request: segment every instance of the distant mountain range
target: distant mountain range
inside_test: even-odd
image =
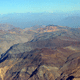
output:
[[[80,27],[80,16],[71,16],[67,17],[56,23],[59,25],[71,27],[76,28]]]
[[[8,14],[0,15],[0,23],[7,23],[8,25],[8,23],[16,27],[24,28],[28,27],[27,28],[37,25],[47,25],[51,24],[64,26],[75,27],[79,27],[80,25],[79,21],[80,23],[80,15],[78,10],[77,12],[63,13],[44,13],[46,12],[42,13],[18,13]]]

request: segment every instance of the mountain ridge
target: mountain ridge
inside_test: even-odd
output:
[[[38,28],[33,30],[24,30],[16,28],[12,29],[11,32],[16,32],[15,35],[24,36],[22,35],[26,34],[25,37],[28,33],[28,36],[31,36],[32,33],[32,35],[31,39],[30,39],[26,42],[20,43],[13,45],[5,52],[0,55],[0,79],[3,80],[68,80],[72,78],[74,80],[78,78],[79,79],[80,79],[80,75],[79,77],[80,71],[80,37],[80,29],[76,28],[72,28],[54,25],[49,25],[42,28]],[[44,31],[45,29],[46,31],[46,32]],[[47,31],[50,30],[52,31]],[[8,32],[10,32],[9,30]]]

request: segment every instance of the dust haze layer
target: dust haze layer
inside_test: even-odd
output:
[[[24,28],[28,27],[28,28],[33,26],[36,25],[47,25],[51,24],[65,26],[77,28],[76,27],[78,28],[80,25],[79,21],[80,23],[80,13],[79,15],[80,11],[72,11],[74,12],[70,12],[64,13],[60,12],[56,13],[57,12],[51,13],[44,12],[42,13],[16,13],[8,14],[0,15],[0,23],[7,23],[11,24],[16,27]]]

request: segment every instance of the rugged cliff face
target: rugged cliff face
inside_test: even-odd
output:
[[[63,30],[52,32],[39,33],[35,34],[34,39],[33,39],[30,41],[23,43],[16,44],[10,47],[6,52],[1,55],[0,62],[0,80],[79,80],[80,78],[80,45],[79,28],[78,30],[72,29],[66,29],[68,30]],[[74,33],[75,32],[77,33]]]

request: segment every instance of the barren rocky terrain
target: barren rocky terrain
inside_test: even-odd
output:
[[[10,48],[10,46],[15,45],[13,44],[23,43],[28,41],[32,39],[33,39],[33,35],[36,33],[32,32],[25,31],[19,28],[17,28],[9,24],[0,24],[0,54],[4,53],[4,52]]]
[[[9,41],[9,42],[6,45],[7,47],[9,43],[15,41],[14,46],[12,43],[10,48],[10,46],[8,47],[9,49],[1,48],[2,49],[6,51],[2,51],[0,59],[0,80],[79,80],[80,78],[80,29],[78,28],[72,28],[54,25],[49,25],[42,28],[38,28],[34,30],[30,29],[25,30],[15,28],[10,30],[8,30],[8,32],[1,31],[3,32],[0,33],[4,32],[5,33],[0,35],[4,36],[4,37],[0,37],[2,39],[6,41],[6,42]],[[5,38],[5,35],[9,36],[11,37]],[[13,38],[10,38],[12,37],[13,35]],[[8,40],[12,40],[10,41]],[[4,45],[6,44],[2,44]]]

